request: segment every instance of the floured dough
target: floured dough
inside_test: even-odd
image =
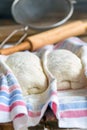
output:
[[[32,94],[37,94],[42,92],[46,90],[47,86],[47,79],[44,72],[43,71],[42,65],[40,60],[35,54],[28,52],[18,52],[16,53],[15,53],[11,55],[8,57],[6,62],[8,65],[12,70],[14,74],[18,80],[19,83],[23,91],[24,96],[25,95]]]
[[[60,50],[55,50],[51,52],[48,53],[47,58],[47,67],[48,69],[51,73],[57,80],[57,89],[68,89],[73,88],[71,89],[76,89],[84,87],[86,87],[87,83],[87,80],[84,74],[83,68],[80,58],[75,55],[75,54],[70,51],[63,49],[58,49]]]

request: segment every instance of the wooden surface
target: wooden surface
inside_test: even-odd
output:
[[[0,19],[0,43],[12,32],[17,29],[23,28],[23,26],[18,24],[12,19]],[[75,12],[74,12],[71,18],[69,18],[71,19],[67,21],[69,22],[77,20],[80,20],[87,21],[87,13],[85,12],[83,12],[79,14],[79,12],[77,11]],[[8,42],[13,42],[13,43],[17,41],[19,41],[17,40],[21,38],[20,37],[25,33],[23,32],[19,32],[15,34]],[[39,30],[29,29],[28,32],[28,36],[41,32],[41,30]],[[86,36],[87,32],[86,34],[85,34],[81,37],[83,40],[87,42],[87,40]]]

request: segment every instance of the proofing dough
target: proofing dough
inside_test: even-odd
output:
[[[35,54],[28,52],[19,52],[15,53],[11,55],[8,57],[6,62],[8,65],[12,70],[17,79],[18,80],[21,87],[23,91],[24,96],[25,95],[32,94],[37,94],[42,92],[46,90],[47,86],[47,79],[43,71],[41,62],[39,58],[39,56],[38,58]]]
[[[69,88],[76,89],[81,88],[86,86],[87,84],[87,80],[84,74],[83,67],[81,63],[81,62],[80,58],[75,55],[75,54],[70,51],[63,49],[59,49],[61,50],[55,50],[49,53],[48,52],[47,59],[47,67],[48,69],[51,73],[57,80],[57,89],[71,89]]]

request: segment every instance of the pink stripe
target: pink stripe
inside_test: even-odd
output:
[[[19,106],[25,106],[26,107],[25,103],[21,101],[17,101],[13,103],[10,107],[10,111],[16,107]]]
[[[25,106],[26,107],[25,103],[20,101],[17,101],[10,106],[6,106],[2,104],[0,104],[0,111],[10,112],[11,110],[18,106]]]
[[[32,117],[36,117],[41,115],[41,112],[35,112],[37,113],[29,111],[28,112],[28,116]],[[21,113],[15,116],[17,117],[14,118],[20,118],[24,116],[24,115],[25,114]]]
[[[16,118],[20,118],[24,116],[26,114],[21,113],[17,115],[16,115],[14,119]]]
[[[19,86],[15,85],[13,87],[12,85],[10,89],[6,88],[8,87],[2,86],[0,89],[0,91],[4,91],[8,93],[10,93],[15,90],[20,90],[21,92],[21,88]]]
[[[9,92],[9,89],[4,86],[1,86],[0,91],[4,91]]]
[[[76,111],[68,111],[60,112],[60,117],[63,118],[73,118],[86,117],[87,115],[87,110],[76,110],[78,111],[74,110]]]
[[[17,85],[12,85],[10,89],[10,93],[11,92],[15,90],[20,90],[21,92],[21,88]]]
[[[57,104],[53,102],[52,101],[52,106],[51,106],[54,113],[56,116],[57,110]]]
[[[0,104],[0,111],[10,112],[10,107]]]
[[[52,91],[51,96],[53,95],[57,95],[57,92],[56,91]]]
[[[28,111],[28,115],[31,117],[36,117],[41,115],[41,112],[36,112]]]

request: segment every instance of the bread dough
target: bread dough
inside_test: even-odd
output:
[[[35,54],[28,52],[19,52],[15,53],[11,55],[7,58],[6,62],[13,72],[17,79],[23,91],[24,96],[25,95],[32,94],[36,94],[41,93],[47,89],[47,78],[43,70],[41,62],[39,58],[39,56],[38,58]]]
[[[51,52],[48,53],[47,58],[47,67],[49,71],[57,80],[57,89],[59,90],[64,89],[68,89],[73,88],[71,89],[76,89],[84,87],[86,87],[87,84],[87,80],[84,74],[83,68],[80,58],[75,55],[75,54],[70,51],[63,49],[58,49],[60,50],[55,50]]]

